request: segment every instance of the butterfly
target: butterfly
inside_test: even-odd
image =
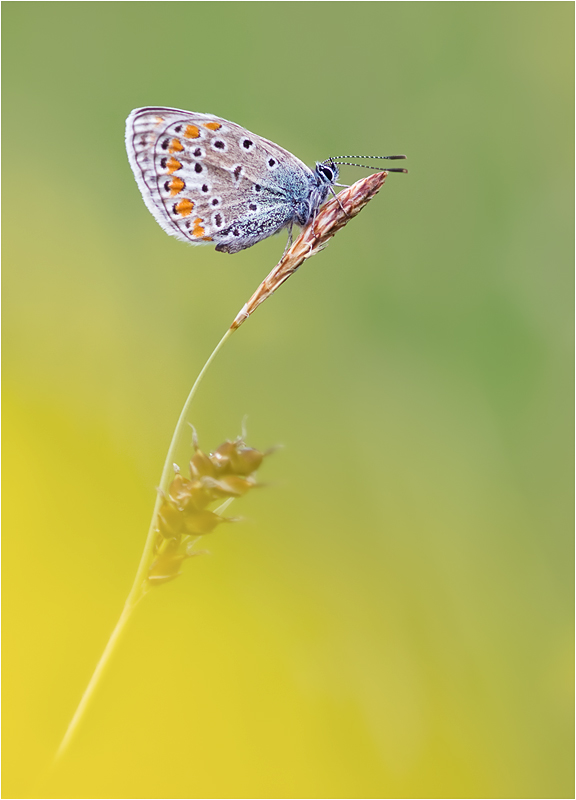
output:
[[[146,107],[131,111],[126,124],[126,145],[129,161],[146,206],[165,232],[181,240],[194,244],[215,244],[217,252],[236,253],[286,228],[291,232],[293,225],[304,226],[313,218],[336,184],[339,174],[338,163],[331,158],[317,163],[313,171],[287,150],[235,123],[213,115],[163,107]],[[405,158],[405,156],[391,156],[385,158]]]

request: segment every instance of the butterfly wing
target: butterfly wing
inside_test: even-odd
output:
[[[184,241],[196,244],[214,243],[221,251],[234,252],[243,249],[295,222],[302,224],[307,220],[310,194],[316,183],[314,173],[302,162],[286,150],[234,123],[212,115],[159,107],[135,109],[127,119],[126,146],[130,163],[147,208],[166,232]]]

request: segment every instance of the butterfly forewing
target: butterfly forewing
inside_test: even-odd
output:
[[[158,107],[133,110],[127,121],[126,142],[130,163],[147,207],[164,230],[182,240],[196,244],[213,243],[221,250],[235,252],[248,247],[296,221],[298,203],[304,206],[316,181],[314,173],[290,152],[234,123],[212,115]]]

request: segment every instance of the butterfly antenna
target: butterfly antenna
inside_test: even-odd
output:
[[[377,171],[382,169],[387,172],[408,173],[408,170],[403,168],[385,168],[372,166],[348,162],[338,161],[334,161],[335,164],[351,166],[359,167]]]
[[[378,159],[399,160],[407,159],[407,155],[393,155],[387,156],[365,155],[339,155],[326,160],[335,164],[352,166],[375,170],[381,169],[380,167],[376,167],[339,160],[339,159],[356,158]],[[385,169],[389,172],[394,172],[407,173],[408,169],[395,168]]]
[[[338,155],[329,160],[339,159],[356,158],[384,159],[397,160],[403,159],[407,159],[407,155],[392,155],[388,156],[364,155]]]

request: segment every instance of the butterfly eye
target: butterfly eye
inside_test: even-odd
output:
[[[326,181],[331,183],[334,179],[334,173],[332,169],[328,166],[324,164],[317,165],[317,171],[322,178]]]

